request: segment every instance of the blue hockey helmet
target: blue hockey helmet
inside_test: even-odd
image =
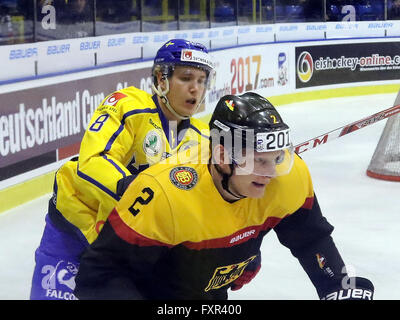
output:
[[[154,59],[153,71],[156,66],[167,65],[167,66],[182,65],[190,66],[202,69],[206,71],[207,75],[213,70],[213,65],[212,60],[209,54],[207,48],[203,44],[189,41],[182,39],[172,39],[165,43],[158,51]]]
[[[210,88],[212,82],[215,76],[214,68],[212,60],[207,49],[203,44],[181,39],[172,39],[161,46],[154,59],[154,64],[152,70],[153,80],[152,89],[162,100],[170,111],[179,119],[188,119],[189,117],[178,114],[170,104],[167,97],[169,90],[169,83],[168,79],[172,76],[175,66],[187,66],[197,68],[205,71],[207,79],[206,84],[206,88]],[[165,81],[165,88],[161,88],[158,82],[157,77],[160,73]],[[203,96],[197,107],[198,108],[204,100],[205,96],[205,90]]]

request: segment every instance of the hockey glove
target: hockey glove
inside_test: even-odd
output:
[[[258,255],[246,268],[242,274],[239,278],[235,280],[231,286],[231,290],[234,291],[241,289],[244,285],[249,283],[256,276],[259,271],[261,267],[261,256],[259,253]]]
[[[357,277],[350,277],[346,283],[341,283],[334,285],[326,290],[326,292],[320,295],[321,300],[373,300],[374,287],[371,281],[365,278]]]

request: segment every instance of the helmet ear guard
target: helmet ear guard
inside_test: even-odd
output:
[[[187,116],[183,116],[177,113],[174,108],[170,105],[167,95],[169,91],[169,82],[168,78],[163,75],[163,79],[165,79],[165,83],[166,87],[163,91],[160,84],[157,85],[157,89],[154,83],[152,85],[152,90],[160,97],[162,101],[170,112],[177,118],[183,120],[185,120],[191,118]]]
[[[157,88],[159,84],[158,78],[159,74],[161,74],[161,78],[162,80],[166,80],[172,76],[173,70],[172,66],[167,65],[163,65],[157,64],[159,65],[154,65],[152,69],[153,83]]]

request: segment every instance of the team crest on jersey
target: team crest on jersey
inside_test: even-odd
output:
[[[124,94],[119,92],[116,92],[112,94],[104,101],[103,105],[106,106],[115,106],[121,98],[128,97]]]
[[[330,277],[332,277],[334,276],[334,272],[332,270],[327,264],[327,260],[323,254],[317,253],[316,256],[317,261],[320,268],[321,269],[322,269],[324,273]]]
[[[254,255],[246,260],[245,261],[230,265],[216,268],[212,277],[207,286],[204,290],[206,292],[213,289],[218,289],[234,281],[241,276],[247,265],[258,256]]]
[[[184,190],[189,190],[193,188],[197,183],[198,179],[198,175],[197,173],[193,168],[189,167],[175,167],[170,171],[170,175],[169,176],[172,183],[177,187]]]
[[[161,150],[162,146],[162,139],[160,133],[156,130],[152,130],[147,133],[147,134],[144,139],[143,144],[143,149],[146,154],[150,156],[154,156],[158,154]]]
[[[322,255],[318,253],[317,252],[316,256],[319,267],[322,269],[324,268],[326,261],[325,257]]]

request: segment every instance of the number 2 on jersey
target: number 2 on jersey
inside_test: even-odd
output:
[[[143,205],[147,205],[153,198],[154,197],[154,193],[152,189],[148,187],[147,187],[142,190],[143,195],[144,194],[148,194],[146,198],[140,197],[142,196],[137,197],[132,205],[129,209],[129,211],[134,215],[132,216],[136,216],[140,211],[139,209],[135,209],[134,206],[138,203]]]

